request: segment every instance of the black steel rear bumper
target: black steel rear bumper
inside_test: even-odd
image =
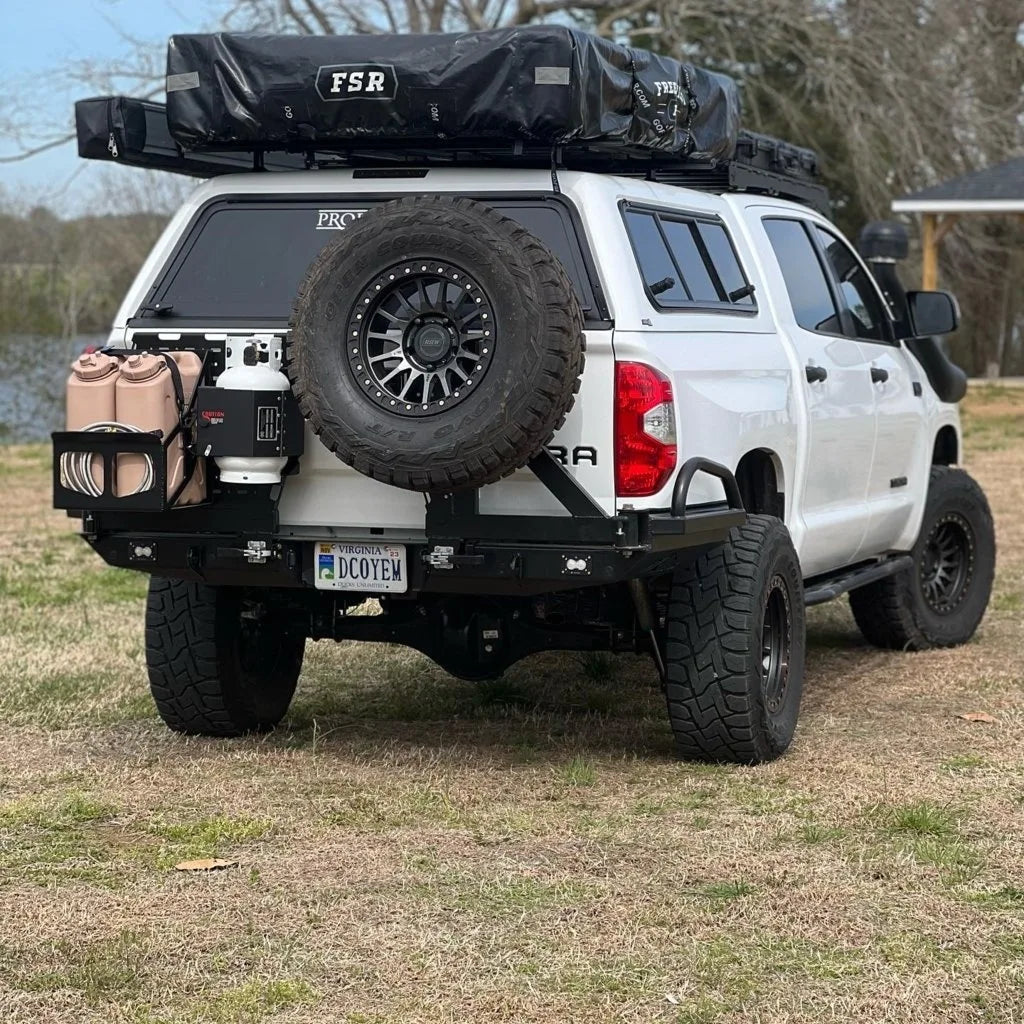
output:
[[[681,520],[666,514],[628,513],[603,521],[601,529],[590,528],[550,540],[437,537],[406,544],[410,592],[506,594],[525,595],[611,583],[669,572],[683,551],[697,552],[724,539],[730,528],[744,521],[744,514],[723,506],[704,509]],[[168,577],[203,581],[213,584],[264,587],[313,587],[315,542],[274,535],[221,535],[113,531],[85,536],[97,552],[111,565],[137,569]]]
[[[410,596],[419,593],[526,595],[608,584],[667,573],[686,551],[694,554],[721,541],[746,518],[733,475],[725,467],[696,458],[681,466],[673,493],[673,509],[667,512],[627,511],[607,517],[546,452],[530,466],[570,514],[559,516],[517,516],[480,514],[477,492],[462,492],[428,502],[424,539],[406,542]],[[244,532],[214,509],[174,510],[156,516],[104,513],[88,514],[83,521],[85,538],[108,563],[170,577],[227,585],[263,587],[313,587],[315,537],[296,537],[278,528],[275,519],[257,519]],[[696,472],[707,472],[723,480],[726,501],[686,509],[687,491]],[[165,530],[177,521],[182,528]]]

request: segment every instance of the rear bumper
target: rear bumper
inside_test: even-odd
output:
[[[695,554],[723,540],[731,529],[745,520],[744,511],[723,503],[689,510],[684,517],[665,513],[631,512],[608,518],[475,516],[465,521],[452,517],[433,527],[428,518],[427,539],[406,543],[410,595],[421,593],[525,595],[603,585],[669,572],[685,553]],[[84,536],[107,563],[163,576],[224,585],[313,588],[315,539],[297,539],[277,533],[166,532],[132,528],[91,530],[87,517]]]
[[[530,460],[530,469],[560,502],[567,515],[489,515],[480,512],[479,490],[430,497],[426,506],[423,538],[407,541],[408,593],[527,595],[597,586],[666,573],[687,553],[694,554],[720,542],[746,518],[736,481],[729,469],[699,457],[690,458],[678,470],[670,511],[627,511],[608,517],[545,450]],[[314,546],[319,541],[403,542],[398,538],[372,537],[346,538],[333,529],[299,538],[280,528],[276,509],[280,488],[242,489],[225,491],[207,505],[184,508],[122,508],[120,500],[105,494],[94,511],[82,511],[84,536],[107,563],[157,575],[227,586],[314,588]],[[692,479],[699,471],[721,479],[725,501],[687,507],[687,495]]]

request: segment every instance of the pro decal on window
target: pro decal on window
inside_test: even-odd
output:
[[[367,209],[317,209],[316,230],[343,230],[365,213]]]

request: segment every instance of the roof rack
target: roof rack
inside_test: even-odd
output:
[[[79,156],[198,177],[250,171],[284,171],[319,168],[353,168],[363,174],[404,176],[438,166],[503,167],[579,170],[632,177],[710,192],[742,191],[770,195],[796,201],[828,215],[829,194],[818,178],[818,158],[814,152],[771,137],[740,131],[732,159],[713,162],[676,157],[640,147],[585,145],[542,147],[491,139],[461,140],[456,144],[439,140],[331,144],[289,152],[250,150],[190,152],[175,142],[167,126],[166,109],[163,104],[124,97],[98,97],[75,104]]]

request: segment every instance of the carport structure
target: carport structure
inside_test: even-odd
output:
[[[967,174],[893,200],[892,209],[895,213],[920,213],[922,220],[922,289],[935,290],[938,280],[938,254],[941,241],[961,216],[972,215],[1005,216],[1018,217],[1024,224],[1024,155],[979,171]]]

